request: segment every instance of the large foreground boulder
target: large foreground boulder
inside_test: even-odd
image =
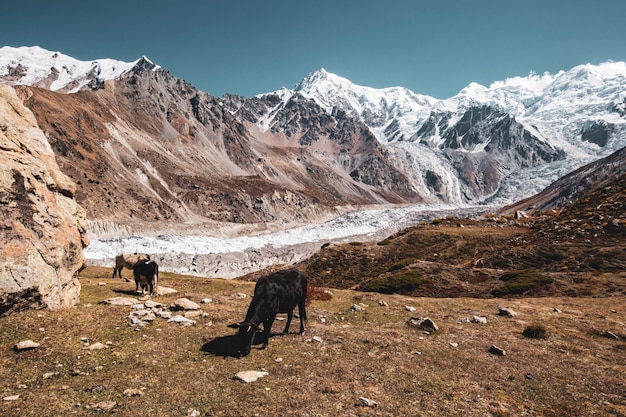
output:
[[[28,307],[58,309],[75,305],[79,301],[80,285],[76,275],[84,265],[83,248],[88,244],[85,212],[74,200],[75,184],[61,172],[47,139],[38,126],[33,114],[24,106],[12,87],[0,84],[0,316]]]

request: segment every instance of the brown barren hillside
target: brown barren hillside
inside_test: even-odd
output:
[[[81,304],[74,309],[57,312],[25,311],[0,319],[0,386],[2,390],[1,416],[66,415],[167,416],[443,416],[626,416],[626,333],[624,317],[626,297],[527,297],[511,299],[426,298],[335,290],[320,299],[311,299],[307,308],[308,320],[305,336],[296,335],[297,322],[288,336],[271,338],[268,351],[254,345],[250,356],[235,358],[235,331],[225,326],[244,318],[254,283],[162,274],[160,285],[177,289],[179,293],[152,297],[152,301],[167,306],[182,296],[200,304],[203,314],[194,313],[195,324],[185,328],[158,317],[141,327],[131,326],[131,306],[113,306],[100,303],[112,297],[134,297],[134,283],[110,278],[110,269],[89,267],[81,273]],[[427,333],[409,323],[411,318],[431,317],[440,330]],[[234,378],[238,372],[250,370],[267,372],[263,378],[247,384]],[[17,352],[13,346],[27,338],[41,344],[36,348]],[[498,315],[498,303],[517,312],[515,318]],[[504,351],[504,357],[489,352],[493,344]],[[276,321],[273,332],[281,332],[285,321]],[[486,323],[472,323],[474,316],[484,318]]]
[[[483,220],[448,218],[406,229],[378,242],[338,244],[325,245],[318,252],[298,266],[312,275],[316,284],[334,287],[395,292],[417,296],[442,297],[490,297],[501,292],[502,287],[517,287],[508,295],[572,295],[605,296],[626,294],[626,212],[623,205],[626,200],[626,175],[622,175],[589,192],[568,207],[535,213],[533,217],[523,216],[517,219],[495,215]],[[503,282],[503,276],[514,273],[525,275],[519,284]]]

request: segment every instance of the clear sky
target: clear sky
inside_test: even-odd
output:
[[[626,60],[626,0],[242,0],[114,0],[100,1],[56,0],[5,1],[0,8],[0,46],[37,46],[87,61],[105,57],[130,62],[144,55],[176,76],[215,96],[229,93],[247,96],[293,87],[308,74],[321,68],[346,78],[357,84],[378,88],[400,86],[441,99],[451,97],[470,82],[486,84],[509,77],[571,69],[578,64]]]

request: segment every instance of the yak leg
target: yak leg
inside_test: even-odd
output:
[[[300,320],[300,334],[303,334],[305,330],[304,323],[307,319],[305,306],[305,302],[302,302],[298,304]]]
[[[288,313],[287,311],[287,322],[285,328],[282,333],[284,335],[288,334],[288,332],[293,316],[293,311],[289,311]]]
[[[123,266],[115,266],[113,270],[113,273],[112,278],[115,278],[116,272],[118,276],[120,279],[121,277],[121,271],[123,268]]]
[[[262,349],[267,349],[269,341],[269,338],[272,326],[275,319],[275,314],[274,316],[267,319],[263,322],[264,329],[263,336],[263,342]]]

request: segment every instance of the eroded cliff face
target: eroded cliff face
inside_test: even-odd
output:
[[[84,264],[83,249],[88,244],[85,212],[74,199],[76,189],[72,180],[61,172],[48,142],[31,111],[24,106],[13,88],[0,84],[0,316],[28,307],[57,309],[73,306],[79,301],[80,284],[76,276]]]

